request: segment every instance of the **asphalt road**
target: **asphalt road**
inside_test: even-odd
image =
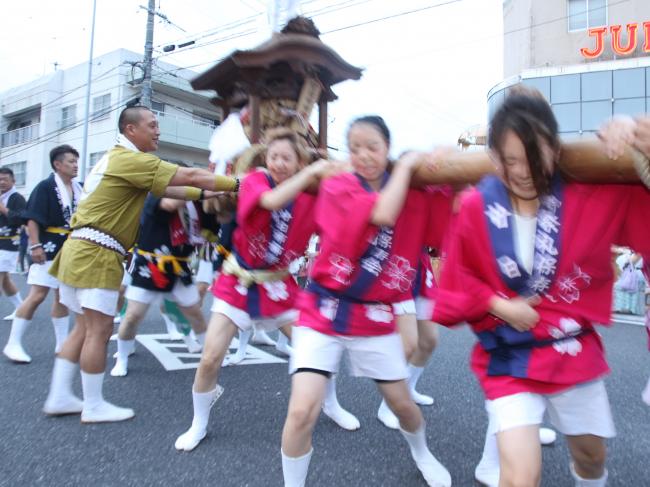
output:
[[[103,425],[81,425],[78,417],[48,418],[40,411],[47,394],[53,360],[54,337],[48,315],[50,298],[38,311],[25,337],[25,346],[34,359],[30,365],[15,365],[0,356],[0,486],[92,486],[281,486],[280,436],[287,405],[290,381],[286,363],[259,363],[225,368],[220,381],[226,391],[212,411],[208,438],[192,453],[180,453],[174,450],[174,439],[189,426],[192,418],[191,387],[194,369],[167,370],[152,353],[139,342],[127,378],[106,377],[104,395],[116,404],[135,408],[136,418],[128,422]],[[374,418],[380,397],[372,381],[350,377],[344,370],[337,381],[341,403],[361,419],[361,430],[346,433],[322,415],[314,435],[314,449],[308,486],[425,486],[398,432],[387,430]],[[473,470],[480,457],[486,423],[481,392],[468,367],[468,353],[474,339],[468,329],[442,330],[441,343],[417,388],[436,397],[434,406],[422,408],[428,424],[428,440],[433,451],[451,472],[455,486],[473,486]],[[609,443],[610,486],[649,486],[647,461],[650,456],[650,409],[641,402],[640,393],[650,372],[650,357],[643,328],[631,325],[619,325],[603,331],[612,371],[607,383],[619,435]],[[543,486],[573,486],[568,469],[568,452],[564,440],[559,439],[555,446],[544,448]],[[145,335],[164,333],[164,326],[155,309],[151,310],[139,331]],[[169,341],[158,341],[167,352],[166,363],[191,363],[197,359],[178,355],[184,351],[181,347],[165,348]],[[9,322],[0,322],[0,341],[4,347],[9,331]],[[0,299],[0,317],[12,311],[7,299]],[[257,347],[266,354],[277,355],[272,347]],[[25,293],[24,277],[13,276]],[[263,352],[250,361],[265,362]],[[116,350],[114,341],[108,350]]]

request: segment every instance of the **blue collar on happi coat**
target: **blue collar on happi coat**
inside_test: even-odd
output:
[[[495,176],[486,177],[478,187],[483,199],[490,239],[500,275],[508,287],[521,296],[544,295],[549,289],[555,277],[559,261],[563,194],[563,185],[560,175],[556,173],[551,182],[551,193],[540,198],[540,205],[537,215],[533,271],[529,274],[516,256],[514,245],[514,214],[507,190],[502,181]]]

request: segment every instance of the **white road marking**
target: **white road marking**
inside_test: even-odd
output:
[[[136,336],[136,340],[146,348],[161,364],[168,371],[191,369],[197,369],[201,355],[200,353],[189,353],[183,341],[181,340],[170,341],[168,334],[144,334]],[[254,365],[287,363],[284,359],[277,357],[249,344],[247,348],[244,360],[236,365]],[[229,347],[229,353],[234,353],[238,347],[238,339],[234,337]],[[115,340],[116,334],[110,339]],[[182,359],[196,359],[194,360],[180,360]]]

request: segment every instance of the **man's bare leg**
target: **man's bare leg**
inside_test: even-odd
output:
[[[186,341],[188,349],[191,353],[197,353],[201,351],[205,343],[206,337],[207,324],[200,305],[198,301],[197,303],[191,306],[182,306],[178,305],[179,309],[188,321],[195,337],[190,341]]]
[[[13,282],[10,278],[8,272],[0,272],[0,280],[2,284],[2,290],[13,305],[17,309],[23,301],[18,290]],[[5,320],[14,320],[16,310],[10,314],[4,317]]]
[[[59,352],[68,335],[70,326],[69,319],[69,311],[66,306],[60,303],[58,289],[54,289],[54,299],[52,303],[51,314],[52,323],[54,328],[56,344],[55,347],[55,353]]]
[[[122,421],[133,417],[135,412],[131,409],[118,407],[104,400],[102,390],[106,360],[107,347],[113,328],[113,316],[107,315],[95,310],[83,308],[86,332],[80,356],[80,362],[84,400],[83,409],[80,420],[84,423],[109,422]]]

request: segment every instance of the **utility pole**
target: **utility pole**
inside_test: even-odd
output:
[[[81,165],[79,175],[81,180],[85,180],[86,175],[87,159],[88,133],[90,106],[91,85],[92,77],[93,52],[94,44],[95,17],[96,11],[96,0],[93,0],[90,47],[90,51],[88,65],[88,73],[86,91],[85,113],[83,131],[83,139],[81,157]]]
[[[153,42],[155,7],[155,0],[148,0],[147,17],[147,25],[145,46],[144,59],[144,75],[141,96],[141,104],[149,108],[152,106],[152,83],[151,79],[152,75],[152,62]]]

